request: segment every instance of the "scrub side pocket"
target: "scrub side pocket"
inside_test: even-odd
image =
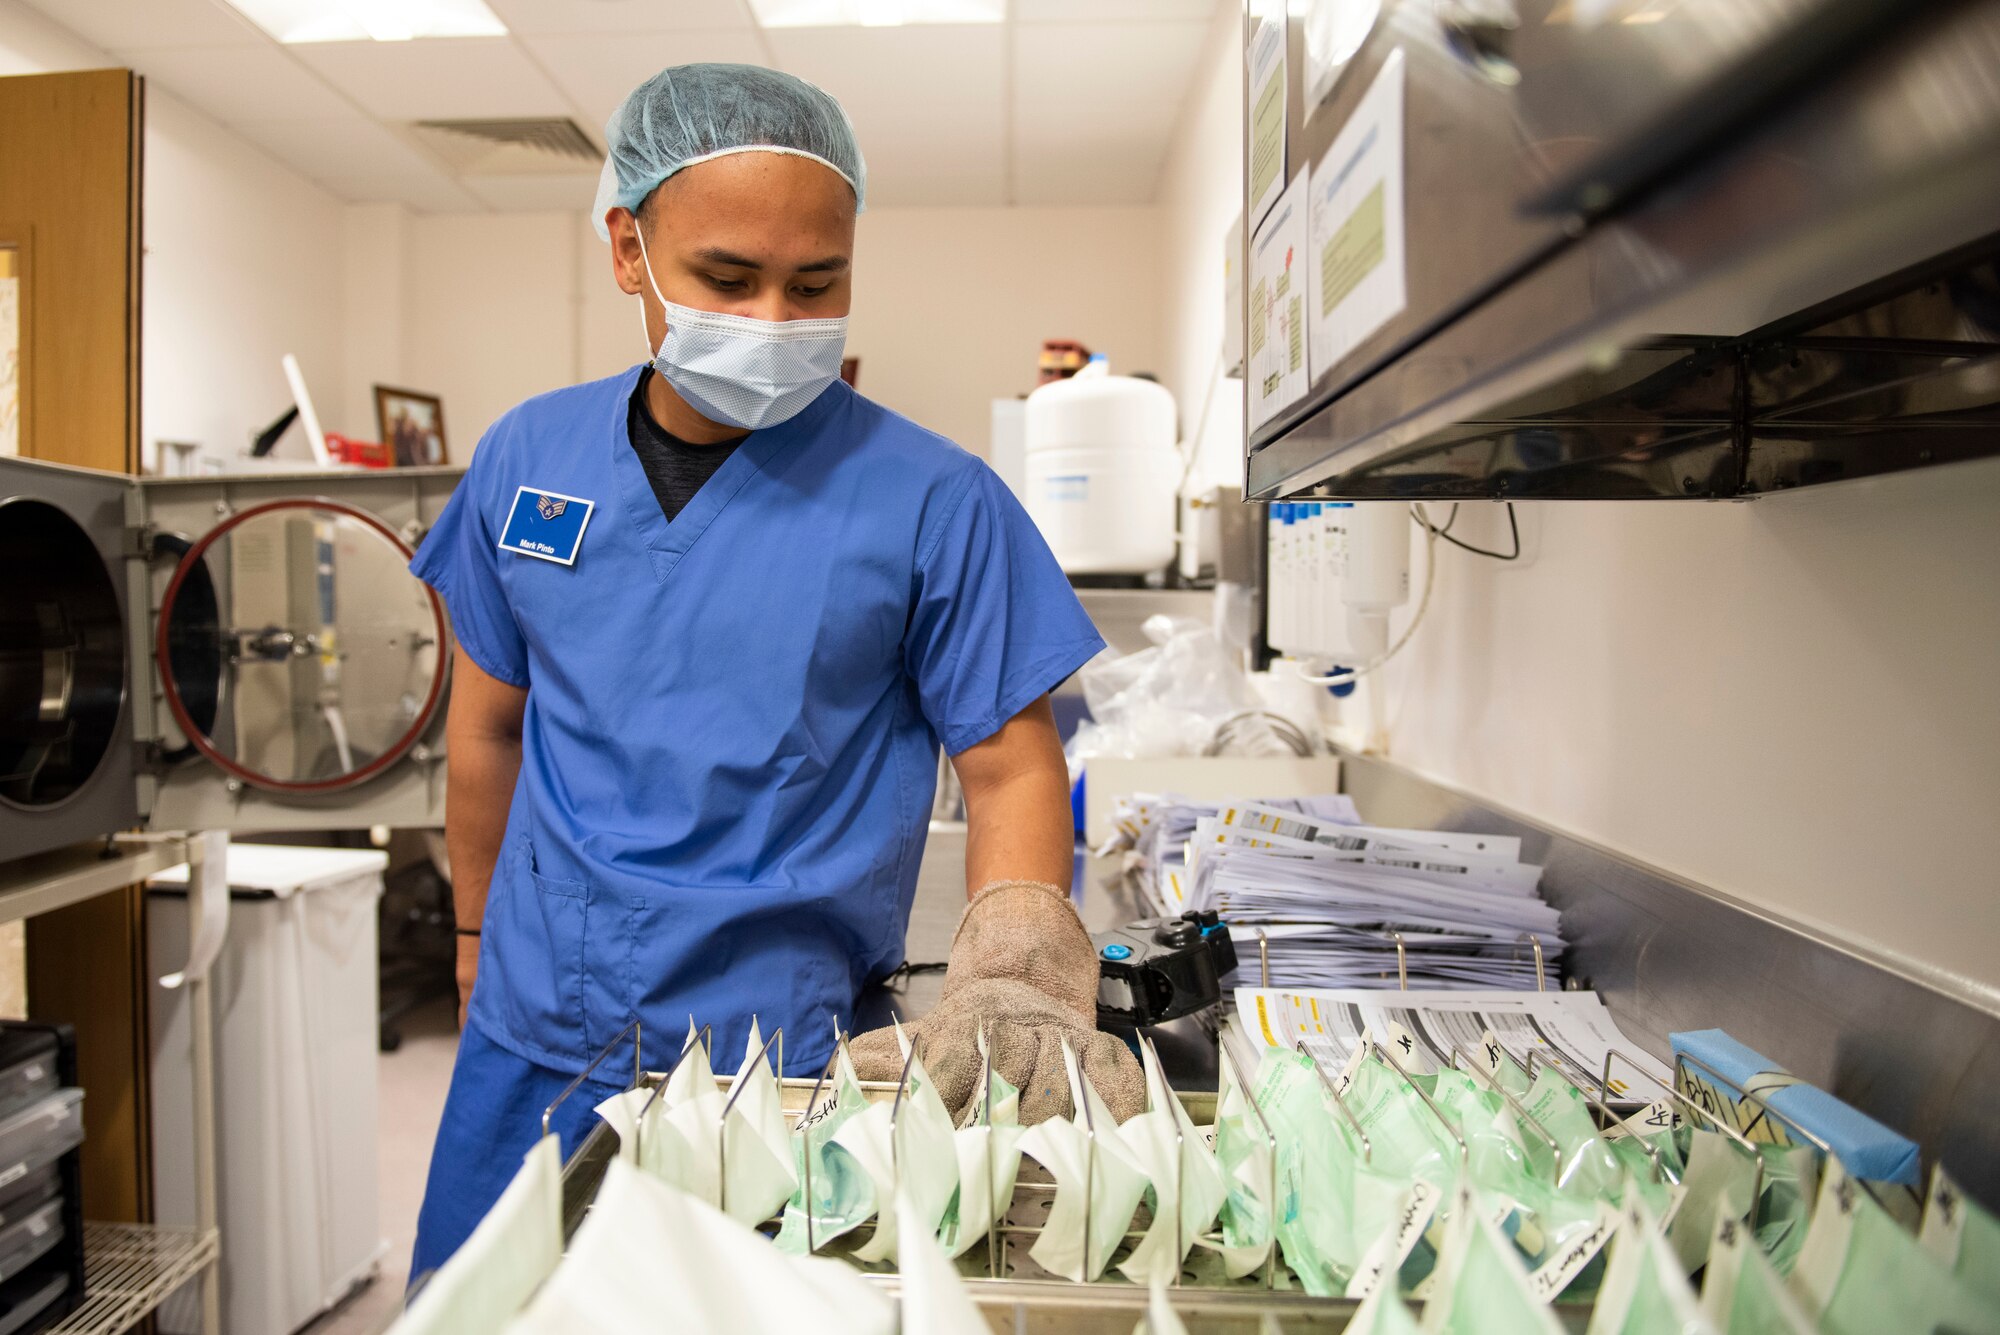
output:
[[[511,979],[528,1030],[522,1036],[549,1053],[588,1061],[593,1041],[601,1044],[610,1036],[596,1037],[587,1029],[584,1005],[584,948],[590,892],[584,882],[543,875],[537,866],[532,844],[524,841],[524,854],[534,895],[529,912],[522,915],[539,934],[544,960],[541,969],[530,963],[537,952],[534,942],[516,942],[527,968]]]

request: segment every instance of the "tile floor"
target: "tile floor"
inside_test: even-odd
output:
[[[400,1313],[405,1282],[410,1264],[417,1217],[437,1126],[447,1089],[458,1038],[451,1003],[443,1002],[412,1014],[405,1020],[403,1045],[379,1059],[379,1111],[378,1154],[380,1223],[388,1248],[375,1280],[343,1304],[305,1329],[304,1335],[381,1335]]]

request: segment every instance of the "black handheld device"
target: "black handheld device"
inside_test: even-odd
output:
[[[1227,927],[1213,911],[1172,917],[1148,919],[1092,936],[1100,972],[1097,1011],[1098,1023],[1148,1027],[1217,1005],[1222,997],[1221,977],[1237,966],[1237,956]]]

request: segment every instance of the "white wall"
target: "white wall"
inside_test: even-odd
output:
[[[1533,561],[1510,567],[1445,549],[1430,619],[1390,678],[1394,759],[1750,902],[1920,967],[1945,970],[2000,999],[2000,820],[2000,710],[1994,703],[1992,660],[2000,634],[2000,463],[1983,463],[1771,497],[1748,505],[1591,503],[1519,506]],[[1505,547],[1505,527],[1498,506],[1469,507],[1453,534]]]
[[[382,437],[375,424],[373,385],[403,386],[405,367],[404,291],[406,279],[410,216],[404,205],[391,202],[346,205],[342,217],[340,272],[343,280],[338,324],[342,342],[341,365],[344,395],[337,403],[341,433],[373,441]],[[447,446],[452,444],[455,424],[447,418]],[[330,399],[319,407],[323,414],[335,411]]]
[[[1115,369],[1164,371],[1159,213],[1151,207],[872,209],[859,220],[849,352],[861,358],[861,391],[979,453],[986,449],[990,400],[1032,389],[1041,340],[1069,336],[1110,355]],[[628,368],[645,357],[637,299],[618,291],[611,274],[608,248],[579,214],[409,217],[402,358],[411,387],[441,394],[455,460],[499,413],[532,393]]]
[[[1440,577],[1426,626],[1386,674],[1393,760],[1921,971],[1940,971],[2000,1003],[2000,722],[1991,667],[2000,630],[2000,463],[1984,463],[1766,498],[1750,505],[1589,503],[1519,506],[1529,557],[1507,566],[1441,546]],[[1163,192],[1171,380],[1183,393],[1206,374],[1222,331],[1220,285],[1212,257],[1238,208],[1241,164],[1240,59],[1234,16],[1219,16],[1171,156]],[[1202,464],[1240,476],[1240,397],[1231,403],[1225,442],[1212,421]],[[1487,547],[1507,545],[1501,507],[1467,505],[1453,534]]]
[[[639,361],[637,335],[624,361],[588,371],[578,363],[580,291],[576,274],[583,240],[574,214],[553,213],[413,216],[408,223],[403,295],[403,375],[407,387],[441,395],[452,462],[467,462],[478,437],[502,412],[530,396]]]
[[[1221,361],[1224,310],[1224,256],[1228,231],[1241,213],[1243,136],[1241,118],[1243,72],[1240,14],[1235,6],[1223,6],[1211,26],[1164,170],[1159,196],[1163,235],[1167,372],[1163,377],[1183,405],[1184,435],[1195,435],[1204,395],[1210,396],[1189,484],[1197,491],[1208,485],[1241,486],[1243,474],[1242,380],[1228,377]]]
[[[1166,379],[1167,367],[1161,328],[1165,293],[1158,212],[1150,207],[879,209],[859,220],[850,351],[861,358],[859,386],[863,392],[981,455],[987,451],[991,400],[1032,390],[1040,346],[1045,338],[1073,338],[1108,356],[1114,372],[1150,371]]]
[[[279,363],[284,352],[297,355],[325,429],[372,439],[372,419],[358,422],[340,415],[346,399],[341,324],[343,292],[342,203],[241,139],[163,92],[147,89],[145,148],[141,441],[149,461],[159,439],[198,441],[206,453],[234,460],[248,446],[251,435],[291,405],[292,395]],[[302,431],[295,427],[277,447],[280,457],[310,458]]]
[[[244,140],[156,88],[148,88],[144,137],[141,446],[149,461],[159,438],[197,441],[207,453],[234,458],[251,436],[292,401],[278,359],[288,350],[299,356],[329,429],[372,435],[372,426],[338,420],[328,407],[346,402],[341,336],[341,203]],[[116,67],[121,63],[14,0],[0,0],[0,75]],[[303,439],[295,430],[279,452],[306,457]]]

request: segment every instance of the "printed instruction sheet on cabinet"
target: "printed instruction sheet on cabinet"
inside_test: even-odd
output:
[[[1282,193],[1254,237],[1250,250],[1248,389],[1250,397],[1250,425],[1254,429],[1303,397],[1309,386],[1305,347],[1305,264],[1307,176],[1303,171]]]
[[[1277,7],[1275,14],[1265,13],[1260,17],[1248,51],[1248,69],[1251,104],[1248,151],[1250,208],[1248,213],[1253,234],[1285,186],[1287,169],[1286,112],[1287,98],[1286,26],[1282,7]],[[1268,11],[1274,7],[1268,3],[1259,7]]]
[[[1404,221],[1404,59],[1400,48],[1392,53],[1323,158],[1311,168],[1308,248],[1310,261],[1309,340],[1310,379],[1314,382],[1406,308]]]

